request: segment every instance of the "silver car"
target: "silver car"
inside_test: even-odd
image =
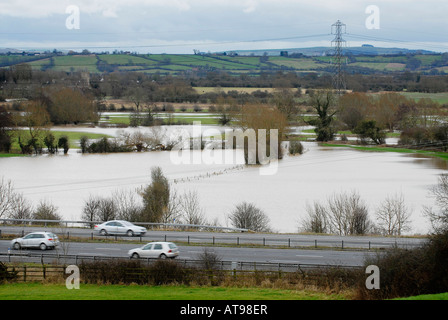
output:
[[[163,259],[168,258],[176,258],[179,254],[179,249],[174,243],[170,242],[151,242],[141,247],[133,249],[128,251],[128,255],[132,258],[159,258]]]
[[[147,229],[143,227],[135,225],[127,221],[119,220],[114,220],[106,222],[94,226],[94,230],[98,231],[100,235],[124,235],[132,237],[133,236],[140,236],[144,235],[147,231]]]
[[[53,233],[49,232],[34,232],[30,233],[23,237],[14,239],[10,242],[13,249],[18,250],[22,248],[38,248],[42,250],[53,249],[60,244],[57,236]]]

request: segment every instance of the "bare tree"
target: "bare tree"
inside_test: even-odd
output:
[[[181,208],[182,212],[182,219],[185,224],[204,225],[206,224],[206,221],[203,209],[200,206],[199,198],[197,192],[193,191],[188,191],[182,195],[180,203]]]
[[[131,191],[118,190],[113,193],[112,197],[114,201],[116,209],[116,215],[118,219],[130,221],[138,221],[142,208],[142,206],[135,197],[137,195]]]
[[[433,229],[437,231],[441,229],[448,229],[448,174],[442,174],[438,180],[438,184],[430,188],[430,192],[431,196],[435,198],[435,203],[439,210],[435,210],[430,207],[424,207],[424,213],[429,219]]]
[[[301,225],[302,229],[306,232],[321,233],[328,233],[329,231],[328,218],[328,214],[327,210],[324,205],[320,204],[320,203],[316,201],[311,205],[307,204],[306,207],[307,216],[301,221]]]
[[[390,235],[400,235],[404,232],[410,230],[410,223],[411,211],[406,205],[402,194],[397,194],[393,196],[388,196],[384,201],[377,209],[376,214],[376,218],[380,229],[383,234]]]
[[[349,235],[364,234],[371,230],[371,222],[368,216],[368,211],[367,207],[355,191],[350,194],[343,193],[339,194],[335,194],[328,199],[328,207],[330,227],[332,232],[335,232],[341,235]]]
[[[32,219],[33,213],[33,209],[31,203],[22,195],[24,194],[16,194],[15,196],[15,200],[10,213],[9,218],[14,219]]]
[[[1,181],[0,182],[0,218],[2,218],[6,217],[10,214],[12,209],[13,209],[16,196],[16,194],[14,190],[13,184],[11,180],[6,180],[2,177]]]
[[[99,202],[99,207],[97,220],[102,221],[107,221],[116,219],[116,217],[117,209],[116,204],[113,198],[101,198]]]
[[[100,199],[91,195],[88,200],[85,201],[82,214],[82,220],[88,222],[96,221],[96,220],[99,215],[100,203]],[[90,224],[91,227],[93,227],[93,224]]]
[[[176,221],[177,220],[181,220],[182,210],[181,201],[181,197],[180,197],[175,189],[171,189],[173,190],[170,190],[170,196],[167,208],[164,212],[162,219],[162,222],[167,223],[172,223]]]
[[[269,222],[270,222],[268,217],[262,210],[258,208],[252,203],[242,202],[236,206],[229,216],[230,221],[235,228],[240,228],[249,229],[253,231],[264,232],[270,231]]]
[[[58,214],[58,209],[55,205],[50,202],[46,200],[41,200],[33,213],[33,219],[36,220],[62,220],[62,217]]]

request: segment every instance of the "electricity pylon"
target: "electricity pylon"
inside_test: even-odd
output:
[[[337,22],[332,25],[332,32],[335,36],[332,42],[332,47],[334,47],[333,59],[332,63],[333,63],[335,69],[333,79],[334,88],[335,88],[338,94],[341,94],[342,90],[346,90],[346,86],[344,73],[343,66],[345,63],[343,55],[343,47],[345,47],[345,41],[341,35],[346,33],[346,25],[342,23],[339,19]]]

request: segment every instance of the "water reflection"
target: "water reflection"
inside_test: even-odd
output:
[[[431,168],[435,168],[443,170],[448,170],[448,161],[445,160],[437,157],[428,156],[428,155],[421,154],[415,153],[417,154],[409,154],[405,156],[412,158],[414,163],[425,166]]]
[[[1,175],[13,181],[16,189],[36,205],[42,199],[47,199],[59,207],[60,213],[64,219],[76,220],[80,219],[84,202],[90,195],[109,196],[118,189],[134,190],[149,183],[151,166],[161,166],[179,193],[190,190],[197,191],[203,208],[209,221],[218,220],[221,225],[228,225],[227,216],[235,205],[243,201],[253,202],[268,214],[273,230],[281,232],[297,232],[298,224],[305,214],[305,204],[314,201],[323,201],[333,193],[356,190],[367,203],[372,216],[376,207],[389,195],[399,192],[403,194],[406,202],[413,210],[412,216],[414,233],[427,233],[428,225],[421,213],[422,205],[433,205],[433,199],[428,197],[428,188],[437,182],[438,175],[447,170],[447,163],[440,159],[418,154],[405,154],[389,152],[365,152],[348,148],[322,147],[312,142],[303,142],[306,152],[301,156],[287,157],[280,161],[277,174],[270,176],[261,176],[257,167],[242,167],[235,164],[202,164],[176,165],[171,162],[169,152],[126,153],[121,154],[82,155],[72,150],[69,155],[45,156],[18,158],[0,158]]]

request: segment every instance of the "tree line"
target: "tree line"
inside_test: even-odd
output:
[[[160,167],[151,167],[151,182],[147,185],[140,188],[134,191],[116,191],[110,197],[92,196],[85,200],[81,219],[86,222],[99,221],[105,221],[119,219],[135,222],[168,223],[173,223],[193,225],[208,225],[219,226],[219,221],[209,221],[200,203],[200,197],[198,193],[190,190],[180,194],[173,187],[165,175]],[[253,204],[244,202],[236,205],[234,209],[228,214],[228,220],[234,228],[245,228],[257,231],[269,231],[269,219],[265,213]]]
[[[315,127],[316,140],[325,142],[334,140],[337,131],[347,131],[357,135],[360,143],[365,144],[384,144],[387,134],[395,132],[399,134],[399,144],[409,148],[421,148],[429,150],[437,150],[446,151],[448,140],[448,126],[444,120],[446,113],[444,106],[430,99],[421,99],[416,101],[398,93],[390,92],[375,94],[352,92],[338,96],[330,91],[317,91],[311,95],[309,104],[315,115],[307,118],[303,118],[304,122]]]
[[[0,81],[2,85],[0,92],[0,101],[13,98],[33,100],[40,95],[39,91],[45,88],[51,88],[64,86],[72,88],[81,88],[100,101],[107,97],[112,97],[116,99],[125,99],[130,96],[138,96],[143,92],[148,102],[214,103],[217,96],[212,93],[200,95],[192,88],[197,87],[227,87],[274,88],[326,89],[332,86],[332,72],[324,72],[320,74],[313,72],[298,73],[289,71],[262,72],[254,77],[244,74],[235,75],[224,71],[209,71],[198,73],[191,71],[174,75],[148,74],[137,72],[115,72],[93,73],[78,71],[67,72],[51,70],[35,70],[28,64],[24,63],[0,69]],[[391,73],[384,73],[364,74],[359,70],[346,73],[347,89],[358,92],[402,91],[431,93],[448,91],[448,75],[434,75],[411,71]],[[256,94],[235,93],[231,94],[238,99],[264,99],[262,91]]]

